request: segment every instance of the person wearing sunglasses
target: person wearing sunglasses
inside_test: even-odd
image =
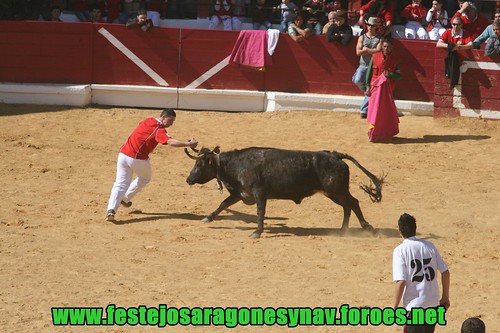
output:
[[[453,88],[458,83],[460,75],[459,65],[460,65],[457,51],[472,49],[472,40],[468,32],[462,29],[463,23],[462,19],[459,17],[454,17],[451,24],[452,28],[445,31],[438,40],[436,47],[445,49],[449,52],[445,60],[445,75],[450,81],[450,88]]]
[[[471,37],[469,33],[463,29],[463,20],[459,17],[454,17],[451,24],[452,28],[445,31],[438,40],[436,46],[442,48],[452,51],[465,50],[473,48]]]

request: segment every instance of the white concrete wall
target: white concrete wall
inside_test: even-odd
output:
[[[265,112],[303,110],[357,112],[363,96],[347,96],[316,94],[230,90],[181,89],[150,86],[106,85],[99,84],[87,85],[33,84],[1,83],[0,88],[0,103],[21,104],[34,104],[84,106],[92,104],[112,106],[162,108],[169,107],[178,109],[241,112]],[[396,101],[399,113],[406,114],[433,116],[433,102],[405,101]]]

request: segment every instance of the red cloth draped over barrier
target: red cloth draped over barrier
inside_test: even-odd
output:
[[[268,52],[268,38],[267,31],[263,30],[242,30],[239,34],[238,38],[232,50],[229,62],[252,68],[257,70],[264,71],[265,67],[272,64],[272,59]]]

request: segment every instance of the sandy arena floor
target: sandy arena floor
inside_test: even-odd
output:
[[[185,139],[195,136],[206,147],[221,146],[222,151],[251,146],[262,146],[309,150],[335,150],[350,154],[375,175],[388,174],[381,203],[372,203],[358,185],[369,179],[350,162],[352,194],[359,199],[366,218],[380,232],[376,237],[362,231],[353,214],[348,235],[338,236],[342,218],[342,209],[319,194],[305,200],[300,206],[288,201],[268,202],[266,229],[261,239],[253,240],[248,237],[256,226],[256,208],[239,203],[211,224],[200,223],[201,219],[216,208],[225,196],[216,191],[215,182],[189,187],[185,180],[194,163],[178,148],[158,147],[152,155],[153,180],[135,199],[131,208],[118,210],[118,225],[104,221],[107,201],[114,178],[117,151],[140,120],[160,114],[158,109],[76,108],[0,104],[0,170],[2,174],[2,204],[0,208],[0,325],[2,332],[282,332],[291,330],[277,326],[225,328],[217,327],[173,327],[163,329],[137,326],[81,327],[52,327],[50,308],[56,306],[129,306],[165,304],[178,307],[253,307],[301,306],[306,307],[335,307],[346,303],[352,306],[387,307],[393,303],[392,251],[400,242],[396,228],[398,216],[406,211],[417,218],[419,237],[433,241],[451,268],[451,309],[447,313],[448,326],[437,328],[436,332],[457,333],[464,318],[480,315],[486,323],[488,332],[500,332],[500,263],[499,259],[500,219],[500,122],[471,119],[438,120],[427,117],[406,116],[401,118],[401,132],[392,144],[374,144],[367,141],[367,125],[354,113],[312,112],[239,113],[178,111],[176,124],[168,131],[176,138]],[[294,332],[402,332],[400,327],[321,327],[295,327]]]

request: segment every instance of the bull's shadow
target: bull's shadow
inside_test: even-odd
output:
[[[372,233],[360,228],[359,225],[349,228],[347,232],[343,233],[340,227],[338,228],[330,227],[313,227],[309,228],[305,227],[290,227],[283,223],[274,223],[271,221],[284,220],[289,220],[285,217],[273,217],[265,216],[265,222],[264,235],[267,237],[282,237],[297,236],[301,237],[318,236],[337,236],[360,237],[369,237],[379,235],[386,237],[400,237],[398,231],[395,229],[383,228],[377,228],[375,234]],[[257,216],[253,214],[247,214],[235,211],[227,208],[225,211],[234,214],[229,216],[227,215],[221,216],[214,222],[208,225],[210,228],[217,229],[234,229],[249,231],[255,230],[255,227],[251,226],[233,227],[226,227],[216,222],[223,220],[232,220],[241,221],[250,224],[257,224]],[[350,222],[354,224],[358,221],[355,219]],[[343,221],[339,221],[340,225]]]
[[[318,236],[327,237],[331,236],[346,237],[357,237],[361,238],[382,236],[388,238],[400,238],[399,234],[396,229],[382,228],[376,228],[375,233],[369,232],[359,227],[350,227],[347,232],[344,233],[341,228],[315,227],[291,227],[281,223],[276,224],[270,223],[266,223],[265,226],[263,236],[268,238],[289,237],[293,236],[302,237],[314,237]],[[229,227],[218,225],[211,225],[210,228],[215,229],[236,229],[244,231],[255,231],[254,227],[245,226],[241,227]],[[272,219],[266,218],[267,221]]]
[[[291,227],[281,224],[276,225],[267,225],[267,230],[271,237],[281,237],[294,235],[295,236],[327,236],[350,237],[358,237],[362,238],[371,237],[377,237],[377,235],[382,235],[386,237],[399,237],[399,232],[395,229],[390,229],[386,228],[380,229],[376,228],[374,233],[363,229],[358,226],[350,227],[347,232],[344,233],[340,228],[327,228],[323,227],[321,228]]]
[[[129,212],[129,216],[135,216],[131,218],[124,217],[122,220],[115,221],[114,224],[121,225],[162,220],[175,219],[196,221],[200,221],[208,214],[199,215],[191,213],[168,213],[146,212],[138,210]],[[237,221],[242,221],[246,223],[257,223],[257,216],[253,214],[247,214],[235,211],[227,208],[224,212],[232,214],[219,215],[216,221],[230,220]],[[267,220],[287,220],[287,218],[281,217],[266,217]]]
[[[275,223],[272,221],[283,221],[289,219],[286,217],[278,217],[266,216],[264,221],[268,221],[265,225],[264,235],[271,238],[296,236],[300,237],[319,236],[336,236],[359,237],[373,237],[379,235],[386,237],[396,238],[400,237],[397,229],[383,228],[376,228],[375,234],[366,231],[355,225],[349,228],[347,232],[343,233],[340,228],[328,227],[290,227],[283,223]],[[112,222],[117,225],[126,225],[135,223],[139,223],[174,219],[196,221],[201,221],[206,215],[201,215],[190,213],[166,213],[144,212],[138,210],[128,213],[133,218],[126,218]],[[236,229],[244,231],[251,231],[255,230],[255,226],[243,226],[239,227],[229,226],[224,226],[223,221],[239,221],[248,224],[257,224],[257,216],[254,214],[248,214],[229,209],[223,211],[230,214],[219,215],[216,221],[204,225],[212,229]],[[352,220],[350,224],[357,223],[357,220]]]
[[[484,140],[492,138],[486,135],[425,135],[420,138],[414,138],[394,137],[390,143],[393,144],[403,144],[430,143],[447,142],[451,142],[471,140]]]

